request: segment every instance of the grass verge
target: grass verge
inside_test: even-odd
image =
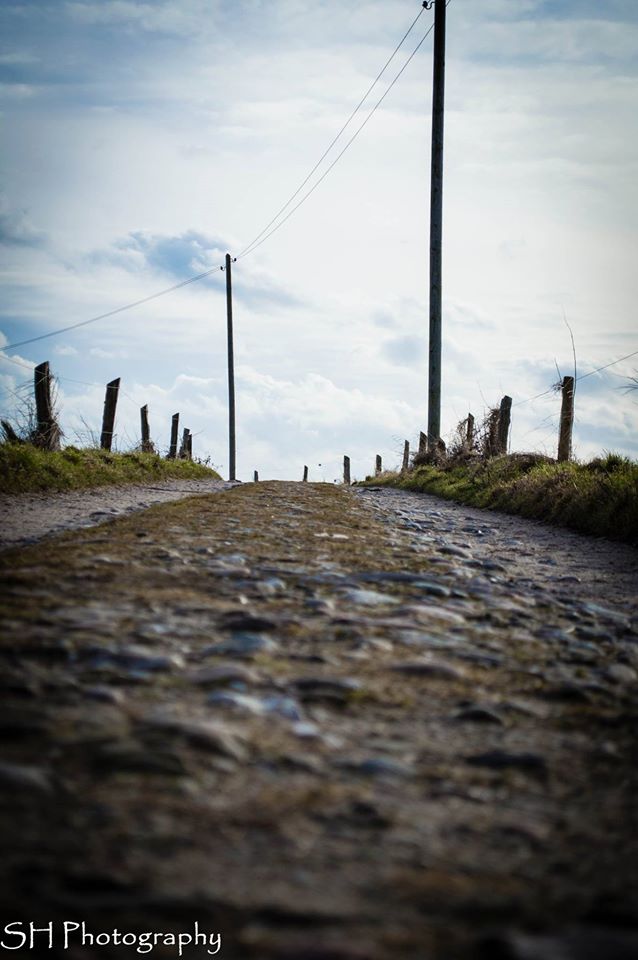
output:
[[[0,445],[0,492],[13,494],[31,492],[48,492],[172,479],[220,479],[218,474],[206,466],[190,461],[179,460],[171,461],[163,459],[158,455],[138,452],[122,453],[111,453],[98,449],[80,449],[70,446],[59,452],[44,451],[26,443],[5,443]]]
[[[539,455],[527,454],[514,454],[484,462],[467,465],[419,466],[405,474],[386,473],[376,478],[366,478],[366,484],[395,486],[404,489],[425,492],[473,506],[496,509],[512,514],[567,527],[578,532],[638,544],[638,464],[616,454],[610,454],[587,463],[557,463]]]

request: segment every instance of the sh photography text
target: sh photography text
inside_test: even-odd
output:
[[[116,929],[109,931],[95,932],[87,930],[86,922],[65,921],[58,923],[50,922],[40,927],[33,921],[29,923],[13,922],[4,925],[0,945],[5,951],[54,949],[54,945],[67,949],[76,943],[86,947],[122,946],[132,948],[139,954],[149,954],[156,946],[173,947],[180,958],[187,947],[198,947],[205,948],[207,954],[213,956],[219,954],[221,947],[221,934],[200,932],[199,923],[195,921],[192,932],[181,932],[177,934],[169,932],[123,932]]]

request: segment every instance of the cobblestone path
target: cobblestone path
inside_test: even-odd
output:
[[[261,483],[167,505],[0,555],[2,583],[0,820],[2,827],[2,927],[10,921],[55,923],[51,960],[138,957],[135,946],[118,945],[113,931],[162,934],[150,957],[178,956],[168,934],[221,933],[224,960],[634,960],[638,953],[638,853],[636,735],[638,676],[636,551],[414,494],[384,489],[355,491],[315,484]],[[64,950],[62,922],[78,922],[109,939],[91,948],[75,931]],[[206,956],[205,946],[184,949],[186,957]]]

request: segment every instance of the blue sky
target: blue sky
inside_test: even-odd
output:
[[[3,288],[0,344],[26,339],[135,301],[221,262],[226,249],[236,254],[261,230],[314,165],[420,9],[413,0],[273,0],[146,0],[32,1],[0,7],[0,109],[4,142],[0,172],[0,238]],[[443,428],[446,434],[471,410],[477,417],[506,392],[514,397],[513,448],[555,451],[559,401],[554,393],[523,404],[573,367],[570,323],[581,375],[637,349],[637,223],[638,11],[633,0],[550,2],[539,0],[452,0],[448,12],[444,289]],[[390,465],[398,461],[403,438],[415,439],[427,420],[427,250],[431,45],[429,37],[371,122],[306,204],[273,237],[234,266],[239,476],[296,477],[307,462],[314,479],[336,478],[343,453],[350,453],[356,476],[370,470],[378,451]],[[11,416],[33,364],[48,358],[58,376],[63,428],[69,443],[99,431],[104,383],[120,375],[123,389],[116,428],[122,449],[138,441],[140,405],[149,403],[152,431],[161,447],[168,443],[171,415],[178,410],[196,436],[195,451],[227,470],[224,275],[219,275],[111,319],[8,352],[25,367],[0,359],[0,408]],[[638,356],[585,379],[577,390],[576,454],[585,458],[607,449],[637,456],[638,398],[622,389],[638,369]],[[425,11],[386,78],[392,78],[432,21]]]

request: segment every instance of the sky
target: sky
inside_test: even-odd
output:
[[[193,454],[228,472],[225,275],[222,271],[129,311],[15,349],[8,346],[117,309],[223,264],[226,251],[235,257],[261,232],[318,161],[422,8],[415,0],[5,0],[0,7],[0,110],[3,148],[0,163],[0,408],[2,416],[20,420],[36,363],[51,363],[65,444],[85,445],[99,435],[106,382],[121,377],[115,444],[131,450],[140,440],[139,407],[148,403],[152,436],[161,452],[167,450],[173,413],[194,434]],[[633,0],[451,0],[447,12],[443,310],[442,433],[447,440],[470,410],[478,420],[507,393],[514,398],[511,449],[556,454],[560,398],[553,385],[577,368],[574,455],[584,460],[611,450],[638,459],[638,393],[625,389],[638,372],[638,354],[599,372],[592,372],[638,350],[638,58],[638,8]],[[431,33],[371,119],[314,192],[272,237],[233,264],[238,478],[296,479],[308,464],[311,480],[336,480],[347,453],[356,479],[371,473],[377,452],[389,468],[399,463],[405,438],[414,444],[427,423],[429,191],[432,68]],[[433,10],[424,12],[360,112],[305,188],[311,187],[378,101],[433,22]]]

